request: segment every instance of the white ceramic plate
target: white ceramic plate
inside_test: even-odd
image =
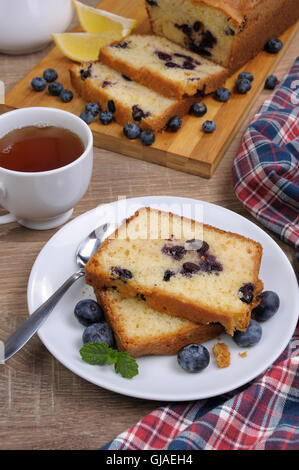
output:
[[[132,379],[126,379],[115,373],[112,366],[92,366],[82,361],[79,351],[82,345],[83,328],[75,318],[73,312],[76,303],[81,299],[93,297],[92,290],[81,280],[76,283],[60,302],[44,325],[38,330],[39,337],[47,348],[59,361],[76,374],[97,385],[122,394],[140,398],[165,401],[182,401],[206,398],[227,392],[245,384],[256,377],[274,362],[290,341],[297,322],[299,309],[298,287],[294,272],[286,256],[275,242],[267,234],[254,224],[237,214],[221,207],[209,203],[183,198],[157,196],[126,200],[127,212],[122,212],[116,202],[98,208],[82,215],[72,221],[59,230],[44,247],[37,258],[30,276],[28,288],[28,304],[30,315],[77,269],[74,256],[77,246],[82,239],[97,226],[116,217],[120,223],[123,218],[133,214],[138,207],[150,206],[168,210],[181,215],[183,211],[191,208],[191,213],[184,214],[198,219],[202,208],[204,222],[229,231],[235,232],[253,239],[261,243],[264,248],[260,276],[264,283],[265,289],[277,292],[280,298],[280,309],[273,318],[262,324],[263,334],[261,341],[254,347],[247,349],[247,356],[242,358],[238,355],[244,351],[235,344],[230,336],[223,334],[222,339],[228,346],[231,353],[231,366],[222,369],[218,369],[211,350],[217,339],[205,343],[212,356],[209,366],[200,373],[190,374],[181,369],[177,362],[176,356],[163,356],[138,358],[139,374]]]

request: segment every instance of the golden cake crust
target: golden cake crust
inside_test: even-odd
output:
[[[198,5],[203,4],[208,6],[222,11],[233,19],[236,23],[240,24],[244,21],[244,16],[248,15],[258,4],[263,4],[266,0],[189,0],[194,4]]]
[[[235,329],[244,331],[249,324],[251,312],[259,303],[258,297],[261,293],[263,289],[263,282],[258,278],[260,265],[262,256],[262,247],[259,243],[241,236],[235,233],[226,232],[217,228],[204,224],[202,228],[208,228],[220,234],[227,234],[233,238],[247,240],[255,247],[256,253],[253,274],[254,294],[252,302],[247,305],[246,312],[241,314],[229,315],[219,307],[215,310],[194,303],[187,298],[171,296],[162,289],[157,287],[153,291],[135,284],[134,279],[128,279],[126,283],[116,281],[111,279],[110,275],[105,271],[101,270],[97,259],[98,253],[103,253],[108,245],[118,236],[118,231],[122,229],[122,225],[115,232],[112,239],[109,236],[102,244],[98,252],[88,262],[86,268],[86,274],[85,278],[87,283],[96,288],[101,290],[107,287],[116,286],[120,293],[126,297],[133,297],[138,293],[144,295],[147,303],[152,309],[175,316],[185,318],[195,323],[205,324],[213,322],[219,322],[224,326],[227,332],[232,335]],[[149,211],[154,210],[146,207],[138,211],[124,223],[127,226],[134,218],[138,217],[140,211],[144,210]],[[182,221],[187,220],[181,216]]]

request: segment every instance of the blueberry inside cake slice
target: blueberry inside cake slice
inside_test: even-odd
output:
[[[124,39],[102,48],[100,52],[100,60],[110,66],[133,79],[166,96],[179,99],[185,96],[192,96],[196,94],[205,94],[213,92],[223,84],[227,76],[227,71],[222,67],[208,60],[204,57],[200,57],[195,53],[189,51],[165,38],[152,35],[130,35]]]
[[[164,313],[157,312],[149,307],[142,296],[127,298],[122,297],[117,290],[113,289],[99,290],[95,289],[97,300],[102,306],[105,312],[105,316],[113,331],[117,344],[118,350],[123,351],[128,351],[132,356],[137,357],[148,355],[170,355],[175,354],[184,346],[191,343],[202,343],[214,338],[223,332],[223,328],[220,324],[202,325],[196,324],[182,318],[174,317]]]
[[[262,252],[261,244],[237,234],[227,232],[169,213],[147,208],[143,208],[138,211],[111,236],[102,245],[86,266],[86,282],[98,289],[114,287],[125,297],[134,297],[138,294],[142,295],[148,305],[155,310],[202,324],[221,323],[229,334],[233,334],[234,330],[245,330],[249,322],[251,311],[258,303],[257,297],[262,290],[263,284],[258,278]]]
[[[106,65],[99,62],[92,62],[73,66],[70,70],[72,84],[79,94],[87,101],[91,101],[99,104],[103,111],[106,111],[110,104],[113,103],[113,114],[115,121],[124,126],[128,122],[136,122],[142,129],[161,130],[165,128],[170,118],[176,115],[183,116],[189,111],[191,104],[197,99],[193,98],[186,98],[182,100],[178,100],[166,97],[130,79],[126,76]]]

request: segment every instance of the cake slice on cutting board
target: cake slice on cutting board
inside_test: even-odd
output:
[[[197,99],[191,96],[181,100],[166,97],[130,79],[119,72],[100,62],[92,62],[79,65],[73,65],[70,70],[72,83],[77,92],[87,101],[97,102],[105,112],[109,102],[113,102],[113,106],[115,110],[113,114],[115,121],[121,125],[125,125],[128,122],[134,122],[138,124],[141,129],[149,129],[154,131],[158,131],[164,129],[169,121],[173,116],[177,115],[182,117],[189,112],[190,107]]]
[[[223,85],[228,75],[227,70],[203,57],[199,57],[198,54],[189,51],[165,38],[153,35],[136,35],[131,35],[120,41],[115,42],[108,46],[102,48],[100,52],[100,60],[104,63],[119,71],[134,80],[158,92],[163,95],[171,98],[180,99],[186,96],[202,95],[211,93]]]

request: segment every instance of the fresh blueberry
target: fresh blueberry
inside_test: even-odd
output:
[[[82,300],[77,303],[74,310],[74,314],[78,321],[84,326],[90,326],[91,324],[100,322],[104,320],[104,315],[102,309],[98,303],[91,299],[85,299],[87,300]]]
[[[265,87],[264,88],[269,90],[273,90],[276,86],[278,82],[278,78],[274,75],[269,75],[271,76],[268,76],[265,83]]]
[[[176,115],[177,116],[172,117],[169,121],[167,125],[167,130],[171,132],[176,132],[180,129],[182,125],[182,121],[181,117]]]
[[[67,89],[63,89],[60,94],[60,98],[63,102],[67,103],[71,101],[72,101],[73,97],[73,93],[72,91]]]
[[[111,124],[113,120],[113,116],[111,112],[107,111],[105,112],[100,112],[100,116],[99,117],[100,121],[103,125],[107,125]]]
[[[283,45],[282,41],[281,40],[276,38],[271,38],[273,39],[268,40],[265,45],[264,48],[265,51],[272,54],[276,54],[277,53],[282,49]]]
[[[238,79],[236,83],[236,89],[237,93],[241,94],[245,94],[249,91],[250,91],[252,87],[251,82],[249,79],[245,78],[240,78],[242,79]]]
[[[262,329],[258,322],[254,320],[250,320],[249,326],[247,328],[245,332],[240,331],[236,331],[234,334],[233,338],[236,344],[241,347],[249,347],[253,346],[259,342],[262,336]]]
[[[271,291],[265,291],[260,295],[261,300],[259,305],[254,309],[252,310],[252,314],[256,320],[262,322],[266,321],[272,317],[278,310],[280,305],[280,301],[279,297],[275,292]]]
[[[141,133],[141,131],[138,125],[134,123],[128,123],[124,126],[123,131],[124,135],[129,139],[135,139],[139,137]]]
[[[97,103],[91,102],[87,104],[85,109],[87,110],[85,111],[91,112],[93,115],[94,116],[98,115],[101,110],[99,105]]]
[[[84,344],[89,343],[101,343],[106,342],[109,347],[113,347],[115,343],[113,334],[111,329],[106,322],[98,322],[100,323],[95,323],[89,326],[85,329],[83,333],[82,338]]]
[[[241,72],[238,76],[238,80],[246,79],[250,81],[251,83],[254,79],[254,75],[252,73],[248,72]]]
[[[56,81],[58,77],[58,74],[56,70],[51,68],[47,68],[43,73],[43,77],[46,81],[50,83]]]
[[[202,128],[202,130],[206,133],[211,133],[215,131],[216,129],[216,123],[213,121],[207,120],[203,123]]]
[[[94,120],[94,115],[89,111],[85,110],[80,114],[80,118],[87,124],[91,124]]]
[[[215,95],[216,100],[222,102],[227,102],[231,97],[231,91],[226,88],[220,88],[216,90]]]
[[[205,115],[207,112],[207,107],[204,103],[196,102],[197,103],[193,103],[190,108],[189,113],[197,117],[201,117]]]
[[[140,136],[140,140],[143,145],[148,146],[152,145],[154,143],[155,139],[155,134],[150,130],[145,130],[141,132]]]
[[[177,358],[179,365],[185,370],[192,373],[200,372],[208,366],[210,361],[210,356],[209,352],[206,347],[200,344],[193,343],[183,347],[179,350]]]
[[[40,92],[44,90],[46,88],[47,84],[46,80],[44,78],[40,77],[36,77],[32,79],[31,84],[32,87],[34,91]]]
[[[59,96],[63,89],[63,85],[59,82],[55,81],[54,82],[49,84],[48,89],[49,94],[53,96]]]
[[[115,104],[113,100],[109,100],[107,104],[107,108],[108,112],[112,113],[112,114],[114,113],[116,109]]]

